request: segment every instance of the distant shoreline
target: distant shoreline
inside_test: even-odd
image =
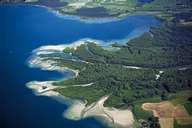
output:
[[[103,17],[92,17],[76,15],[71,14],[70,16],[70,14],[62,13],[59,11],[50,7],[43,5],[39,5],[27,3],[6,3],[4,4],[0,4],[0,6],[3,5],[3,6],[6,5],[11,5],[11,6],[15,5],[24,6],[28,6],[44,8],[60,17],[67,19],[69,19],[81,21],[87,23],[102,23],[113,22],[124,19],[125,18],[131,16],[138,16],[142,15],[145,16],[149,15],[147,16],[152,16],[158,19],[160,19],[153,15],[154,14],[159,12],[152,12],[140,11],[136,11],[132,13],[127,14],[127,15],[124,14],[121,16],[122,15],[118,16],[107,17],[109,16]]]

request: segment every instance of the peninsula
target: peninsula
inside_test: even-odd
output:
[[[111,49],[107,49],[101,43],[90,39],[78,41],[68,45],[57,45],[43,46],[35,50],[29,64],[33,66],[37,66],[43,69],[61,71],[68,70],[74,72],[74,76],[70,78],[56,81],[40,82],[30,82],[27,86],[35,90],[38,95],[57,96],[62,96],[74,100],[74,104],[63,114],[66,118],[77,120],[89,117],[102,117],[112,124],[123,127],[154,128],[188,128],[192,126],[192,68],[192,35],[191,16],[192,14],[190,10],[191,2],[187,4],[187,0],[169,0],[154,0],[139,7],[134,9],[145,11],[145,9],[151,12],[156,12],[151,15],[159,16],[164,19],[160,26],[151,27],[149,32],[147,32],[142,35],[123,44],[120,42],[115,42],[107,46]],[[72,1],[75,3],[70,3],[59,11],[76,15],[85,11],[89,7],[96,9],[101,9],[96,2],[79,2],[79,3]],[[110,15],[124,14],[121,12],[128,12],[132,9],[128,10],[122,7],[114,13],[111,11]],[[103,1],[99,1],[103,6],[114,11],[113,4],[108,4]],[[128,3],[133,7],[134,0],[130,3],[127,1],[120,1]],[[73,7],[69,9],[69,5]],[[162,10],[167,9],[165,12]]]

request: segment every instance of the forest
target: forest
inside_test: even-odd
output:
[[[58,66],[69,67],[69,68],[79,70],[79,74],[77,77],[66,80],[55,82],[54,85],[61,86],[68,86],[68,88],[58,88],[57,91],[66,96],[84,99],[91,103],[97,100],[98,97],[108,94],[111,98],[108,99],[105,104],[106,106],[121,107],[129,107],[139,100],[142,100],[146,98],[155,97],[159,96],[161,100],[168,100],[169,98],[168,94],[183,90],[187,90],[192,89],[192,71],[191,66],[192,58],[191,43],[192,29],[175,21],[171,23],[165,23],[157,27],[151,28],[150,32],[144,34],[140,37],[132,40],[124,45],[119,45],[118,42],[111,46],[120,48],[120,50],[114,51],[108,51],[93,42],[87,42],[76,49],[77,50],[68,48],[63,51],[65,54],[70,53],[78,58],[76,61],[68,59],[62,58],[45,57],[45,60],[50,59],[56,61]],[[70,87],[70,85],[86,84],[89,83],[95,83],[88,87]],[[160,71],[164,71],[157,80],[156,76]],[[139,66],[139,69],[130,68],[126,66]],[[95,93],[89,93],[90,91]]]

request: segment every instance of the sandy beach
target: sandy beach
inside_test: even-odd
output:
[[[49,81],[41,82],[37,81],[28,82],[26,86],[34,91],[34,92],[37,96],[41,96],[58,97],[56,96],[62,97],[63,100],[71,100],[71,104],[72,103],[67,110],[63,112],[63,116],[68,119],[75,120],[79,120],[84,118],[93,117],[102,117],[106,119],[109,122],[115,125],[119,125],[125,127],[131,126],[133,124],[134,120],[133,114],[132,114],[131,110],[127,109],[125,110],[115,109],[117,108],[104,107],[104,103],[109,97],[110,96],[105,96],[100,98],[97,102],[95,102],[88,106],[86,106],[86,102],[79,100],[72,99],[68,98],[66,98],[58,93],[59,92],[54,91],[52,91],[58,87],[59,86],[54,86],[51,84],[55,81]],[[89,83],[91,84],[79,85],[71,85],[74,86],[83,86],[81,87],[90,86],[94,83]]]
[[[85,101],[78,100],[65,97],[59,94],[58,92],[54,91],[54,89],[59,88],[65,88],[68,86],[55,86],[51,85],[56,81],[43,81],[45,82],[39,81],[34,81],[27,83],[27,87],[33,90],[36,95],[41,96],[60,97],[64,100],[67,100],[66,99],[71,101],[71,103],[69,107],[63,114],[64,117],[73,120],[79,120],[84,118],[93,117],[102,117],[106,119],[110,124],[124,126],[122,127],[127,127],[132,125],[134,121],[133,113],[129,109],[123,110],[118,109],[114,108],[104,107],[104,102],[110,97],[108,96],[104,96],[100,98],[97,102],[92,103],[92,104],[87,106]],[[63,45],[53,45],[43,46],[33,51],[33,55],[29,60],[29,65],[32,67],[39,67],[43,70],[49,70],[53,71],[53,70],[61,72],[66,70],[70,70],[76,74],[72,77],[77,77],[80,71],[76,70],[70,69],[66,67],[62,67],[56,66],[56,62],[52,60],[44,60],[44,58],[41,58],[41,55],[51,54],[53,53],[62,52],[66,48],[73,48],[75,49],[81,45],[86,43],[87,42],[93,42],[97,44],[99,42],[87,39],[83,39],[83,40],[78,41],[71,44]],[[93,85],[95,83],[86,83],[88,84],[76,85],[70,85],[75,87],[78,86],[85,87]],[[131,68],[137,68],[138,70],[138,67],[128,67]]]
[[[66,114],[72,113],[76,113],[75,115],[77,116],[77,113],[80,114],[79,116],[80,116],[79,118],[95,117],[95,116],[99,117],[103,117],[107,119],[110,122],[115,125],[119,125],[125,127],[131,126],[133,124],[134,120],[133,114],[132,114],[131,110],[127,109],[126,110],[122,110],[114,108],[105,107],[103,106],[105,101],[109,98],[109,96],[105,96],[101,98],[96,102],[92,103],[92,104],[86,107],[81,103],[82,104],[77,103],[72,106],[71,109],[68,110],[67,113],[64,113],[64,115],[65,117],[70,116]],[[83,108],[84,107],[84,110]]]
[[[57,71],[60,72],[67,71],[71,71],[75,74],[74,77],[77,77],[79,73],[79,70],[77,70],[71,69],[67,67],[63,67],[57,66],[55,61],[51,60],[45,60],[42,58],[36,55],[32,55],[34,56],[30,57],[28,63],[30,67],[35,68],[41,68],[41,70]]]
[[[84,40],[80,40],[73,43],[69,44],[52,45],[41,46],[41,47],[34,50],[33,49],[33,53],[36,53],[44,51],[58,51],[62,52],[65,48],[71,48],[75,49],[80,46],[86,43],[85,42]]]
[[[28,83],[27,82],[26,86],[31,89],[33,90],[36,95],[51,96],[59,96],[59,93],[52,90],[58,87],[57,86],[53,86],[52,83],[55,81],[46,81],[42,82],[38,81],[33,81]]]

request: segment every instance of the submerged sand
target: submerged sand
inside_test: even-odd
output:
[[[95,102],[90,105],[86,106],[86,102],[79,100],[74,100],[70,99],[72,103],[66,111],[64,111],[63,116],[66,118],[74,120],[79,120],[84,118],[93,117],[102,117],[106,119],[107,119],[107,121],[115,125],[119,125],[125,127],[127,127],[133,125],[134,120],[133,113],[128,109],[124,110],[116,109],[117,108],[104,107],[104,102],[110,97],[108,96],[103,96],[105,97],[101,97],[97,102]],[[57,86],[53,86],[52,83],[55,81],[48,81],[44,82],[32,81],[34,82],[29,82],[27,85],[28,88],[32,89],[35,93],[36,95],[41,96],[52,96],[50,97],[58,96],[63,97],[64,100],[66,100],[66,97],[62,96],[57,92],[53,90],[57,88]],[[91,83],[89,84],[81,85],[79,85],[83,87],[90,86],[93,84]]]
[[[128,109],[124,110],[116,109],[117,108],[104,107],[104,103],[109,97],[110,96],[105,96],[100,98],[97,102],[92,103],[92,104],[87,106],[86,102],[79,100],[70,99],[71,103],[69,107],[65,112],[64,110],[63,116],[66,118],[74,120],[79,120],[84,118],[93,117],[102,117],[106,119],[109,122],[113,124],[125,127],[129,127],[129,126],[133,125],[134,120],[133,113]],[[62,67],[56,66],[54,61],[45,61],[39,56],[43,54],[48,54],[56,52],[61,52],[67,47],[75,49],[81,45],[86,43],[86,41],[85,40],[81,40],[72,44],[66,45],[57,45],[55,46],[51,45],[47,46],[43,46],[33,51],[34,55],[30,58],[29,62],[30,66],[36,66],[41,68],[44,70],[55,70],[61,72],[65,70],[70,70],[74,72],[75,74],[74,78],[75,76],[76,78],[79,72],[80,71],[76,70],[69,69],[66,67]],[[56,82],[54,81],[47,81],[43,82],[39,81],[33,81],[28,83],[27,82],[27,87],[31,89],[35,92],[36,95],[41,96],[48,96],[55,97],[59,96],[65,100],[69,100],[69,98],[67,98],[59,94],[59,93],[53,90],[59,87],[57,86],[53,86],[53,82]],[[95,83],[87,83],[89,84],[77,85],[70,85],[73,86],[79,86],[84,87],[93,85]],[[66,88],[64,85],[62,88]],[[92,40],[87,40],[90,41]]]
[[[84,106],[87,104],[80,102],[82,103],[77,103],[75,104],[69,109],[64,114],[65,117],[72,117],[71,113],[76,115],[76,119],[80,119],[90,117],[103,117],[107,119],[110,122],[116,125],[121,125],[119,126],[127,127],[133,125],[134,119],[133,114],[130,109],[122,110],[114,108],[106,107],[103,106],[105,101],[109,98],[109,96],[105,96],[101,98],[96,102],[95,102],[90,105],[86,107]],[[80,117],[77,118],[77,112]]]

